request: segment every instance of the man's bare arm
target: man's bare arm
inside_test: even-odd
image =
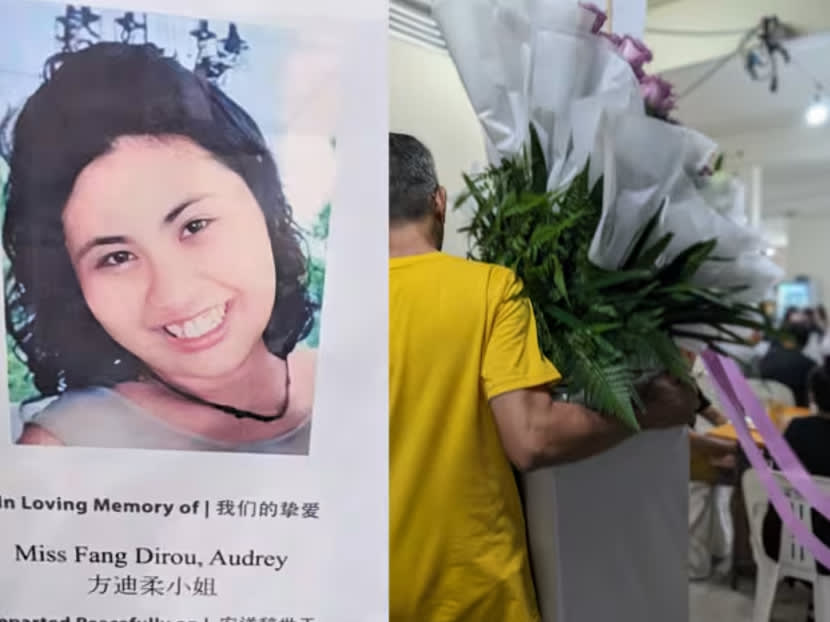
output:
[[[536,468],[581,460],[611,448],[632,435],[632,431],[616,420],[597,413],[579,404],[555,401],[545,386],[508,392],[493,398],[490,403],[505,452],[512,463],[520,470],[531,470]],[[693,389],[667,377],[661,377],[650,383],[643,396],[647,409],[638,416],[642,428],[662,428],[683,425],[692,420],[698,402]]]

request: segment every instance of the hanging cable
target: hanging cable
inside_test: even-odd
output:
[[[747,45],[760,31],[760,27],[755,27],[747,31],[742,32],[743,36],[739,44],[734,51],[722,57],[710,68],[696,80],[677,94],[677,99],[682,99],[692,93],[709,80],[715,75],[732,60],[744,53]]]
[[[730,61],[739,55],[739,51],[735,51],[723,57],[714,65],[695,81],[683,90],[678,93],[677,98],[678,100],[684,98],[693,92],[714,76],[718,72]]]
[[[712,66],[677,95],[678,100],[688,96],[708,81],[736,57],[744,57],[744,67],[753,80],[768,80],[770,92],[777,92],[779,83],[779,57],[786,63],[790,63],[790,54],[781,42],[784,28],[776,15],[763,17],[759,25],[747,30],[686,30],[682,29],[646,28],[648,34],[682,37],[722,37],[743,35],[734,51],[718,58]],[[756,45],[750,46],[750,42],[757,37]],[[821,84],[814,79],[815,84]]]
[[[726,30],[684,30],[647,27],[645,30],[646,33],[651,34],[669,36],[696,37],[722,37],[743,35],[747,32],[746,28],[742,29]]]
[[[768,60],[770,67],[769,83],[771,92],[778,92],[778,56],[786,63],[790,63],[790,54],[780,41],[780,23],[776,15],[762,18],[760,38],[760,53],[753,50],[748,53],[746,64],[747,70],[754,79],[760,79],[755,71],[756,67],[766,65],[761,55],[765,55]]]

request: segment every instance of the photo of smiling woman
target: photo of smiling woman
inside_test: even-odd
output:
[[[191,71],[153,45],[104,42],[51,59],[45,81],[27,100],[14,123],[2,240],[8,261],[5,300],[7,330],[41,397],[56,398],[25,422],[18,444],[295,454],[308,454],[316,351],[297,347],[313,327],[316,304],[307,290],[308,266],[304,240],[285,197],[276,163],[256,122],[214,83]]]

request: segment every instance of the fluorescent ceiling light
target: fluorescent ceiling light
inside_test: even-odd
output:
[[[814,127],[824,125],[830,116],[830,109],[827,104],[823,99],[816,99],[807,109],[805,116],[807,124]]]

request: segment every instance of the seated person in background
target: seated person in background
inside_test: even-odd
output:
[[[685,355],[691,366],[692,376],[696,386],[698,403],[695,420],[690,426],[689,432],[690,448],[692,459],[691,479],[710,482],[717,478],[716,469],[730,469],[734,467],[738,446],[737,442],[713,437],[706,434],[707,428],[716,427],[728,423],[728,419],[717,409],[707,397],[706,390],[711,394],[711,387],[706,379],[706,372],[696,355],[686,351]],[[696,469],[696,465],[704,468]]]
[[[784,313],[784,317],[781,323],[783,325],[803,321],[804,317],[797,307],[789,306]]]
[[[824,328],[819,313],[818,308],[806,308],[803,313],[810,328],[811,332],[816,333],[821,338],[824,334]]]
[[[818,316],[815,310],[811,308],[806,308],[804,313],[809,329],[808,341],[804,349],[804,353],[818,364],[823,363],[822,348],[822,344],[824,333],[819,324]]]
[[[830,365],[826,364],[817,368],[810,374],[809,381],[810,394],[817,408],[817,414],[793,419],[785,430],[784,437],[807,471],[812,475],[830,477],[830,402]],[[779,555],[781,531],[781,518],[770,504],[764,519],[762,537],[765,552],[770,558],[777,560]],[[830,522],[817,512],[812,510],[812,518],[815,535],[825,544],[830,545]],[[821,575],[830,575],[830,571],[820,564],[816,564]]]
[[[810,335],[810,326],[804,322],[792,322],[782,327],[784,335],[781,339],[772,345],[760,363],[760,373],[762,379],[780,382],[792,390],[797,406],[802,407],[809,406],[807,381],[810,373],[816,366],[816,362],[803,352]]]
[[[735,469],[738,446],[735,441],[714,438],[705,434],[705,427],[722,425],[727,422],[726,417],[713,406],[701,391],[699,397],[701,405],[698,415],[705,421],[698,420],[697,425],[702,427],[701,431],[689,429],[690,449],[689,516],[689,542],[688,575],[690,580],[701,580],[709,578],[714,570],[721,572],[728,570],[729,556],[733,538],[733,528],[728,509],[733,487],[719,484],[722,480],[721,471]]]
[[[690,446],[692,453],[707,458],[712,467],[724,469],[734,468],[738,446],[737,442],[715,438],[691,429],[689,432]],[[698,414],[715,427],[728,423],[727,418],[721,413],[700,393],[700,399],[703,405]]]
[[[827,313],[825,308],[821,303],[816,308],[816,324],[822,336],[826,335],[828,327],[828,322]]]
[[[735,344],[721,344],[721,348],[739,365],[743,374],[749,378],[758,378],[760,374],[759,370],[760,362],[769,350],[770,344],[769,338],[760,331],[753,331],[747,338],[747,342],[741,345]]]
[[[819,305],[817,308],[817,324],[822,333],[822,339],[820,347],[820,353],[823,359],[830,356],[830,327],[828,324],[827,314],[823,305]]]

